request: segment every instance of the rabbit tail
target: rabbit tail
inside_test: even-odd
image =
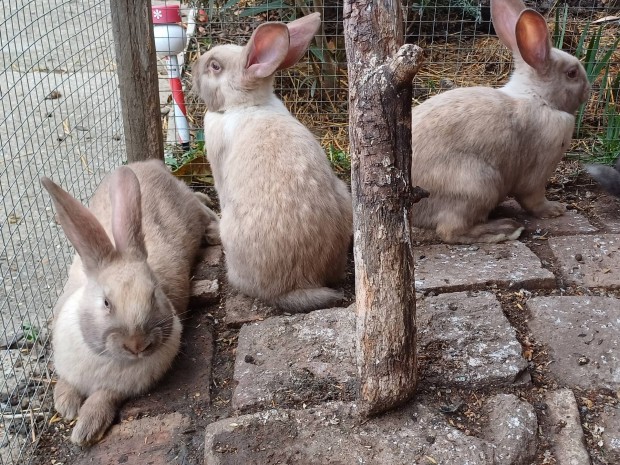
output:
[[[610,166],[597,164],[590,164],[585,166],[586,171],[608,192],[620,198],[620,172],[615,168]]]
[[[308,312],[314,310],[331,307],[338,301],[343,299],[343,293],[327,287],[304,289],[297,289],[285,294],[279,296],[271,300],[272,304],[286,311],[293,313]]]

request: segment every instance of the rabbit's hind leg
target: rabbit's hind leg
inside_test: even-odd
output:
[[[481,243],[495,243],[517,239],[520,235],[524,228],[521,224],[511,219],[497,219],[473,225],[467,223],[461,219],[452,217],[452,221],[443,221],[438,223],[436,231],[442,240],[448,243],[458,243],[462,244]]]
[[[481,242],[482,243],[495,243],[512,240],[516,240],[524,230],[523,226],[514,220],[510,219],[496,219],[480,224],[474,226],[462,236],[460,242],[465,243]]]
[[[544,186],[526,194],[516,195],[515,197],[524,209],[536,217],[541,218],[551,218],[563,215],[566,210],[566,206],[559,202],[551,201],[547,200],[545,196]]]

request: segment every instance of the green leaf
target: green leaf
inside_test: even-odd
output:
[[[560,8],[556,9],[555,13],[555,17],[553,37],[553,41],[554,47],[561,49],[564,41],[565,34],[568,15],[568,4],[564,4],[563,7],[562,15],[560,18]]]
[[[325,62],[323,49],[316,46],[310,46],[309,49],[312,54],[321,62]]]

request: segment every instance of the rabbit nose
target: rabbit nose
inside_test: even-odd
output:
[[[134,355],[139,355],[149,348],[148,347],[152,344],[147,341],[143,335],[135,334],[128,337],[123,344],[123,348],[129,352]]]

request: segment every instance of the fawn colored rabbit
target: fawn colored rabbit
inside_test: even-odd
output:
[[[320,24],[320,15],[315,13],[287,24],[271,22],[260,25],[245,46],[219,45],[202,55],[193,67],[194,88],[209,107],[204,119],[206,154],[211,165],[221,208],[220,232],[226,256],[228,281],[244,293],[288,311],[307,311],[328,306],[340,298],[341,294],[330,287],[342,277],[352,232],[352,209],[350,195],[345,184],[335,176],[321,147],[309,130],[293,117],[273,92],[274,72],[295,64],[305,52]]]
[[[179,349],[182,326],[179,318],[186,310],[189,297],[191,265],[196,260],[203,235],[212,243],[219,242],[217,217],[203,205],[187,186],[173,177],[160,161],[148,161],[120,167],[102,181],[87,208],[50,180],[44,177],[41,182],[51,196],[62,228],[77,252],[69,271],[68,280],[55,308],[52,335],[55,369],[59,378],[54,391],[55,408],[66,420],[79,417],[70,437],[74,443],[85,445],[99,440],[111,424],[122,401],[147,390],[168,370]]]
[[[442,240],[452,243],[497,242],[516,239],[523,230],[523,226],[511,219],[488,219],[489,212],[508,196],[514,196],[525,210],[538,217],[551,217],[563,215],[564,205],[546,199],[544,186],[570,144],[574,125],[574,113],[588,98],[590,87],[584,68],[575,57],[552,47],[545,20],[539,13],[525,7],[521,0],[491,0],[492,21],[500,39],[513,53],[515,69],[508,83],[499,89],[480,87],[454,89],[433,97],[412,110],[412,183],[428,190],[431,196],[413,206],[413,225],[436,230]]]

